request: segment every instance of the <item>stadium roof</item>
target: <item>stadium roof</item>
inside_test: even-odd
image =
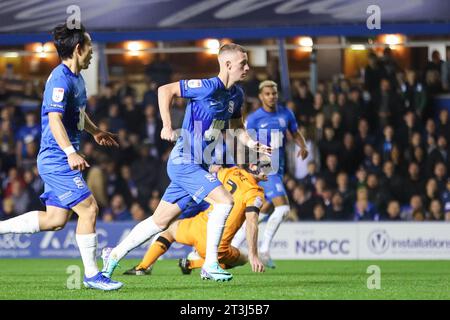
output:
[[[301,35],[318,36],[322,35],[367,36],[383,33],[399,33],[419,35],[450,34],[450,0],[410,0],[401,2],[390,0],[136,0],[132,1],[126,0],[22,0],[2,0],[0,4],[0,44],[13,44],[51,40],[50,30],[57,24],[65,21],[73,13],[71,5],[80,7],[81,19],[96,41],[105,42],[142,39],[153,40],[191,40],[211,37],[218,38],[249,38],[285,37]],[[380,10],[381,29],[368,29],[366,22],[373,12],[370,5],[377,5]]]

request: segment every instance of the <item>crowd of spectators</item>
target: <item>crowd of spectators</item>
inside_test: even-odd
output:
[[[287,172],[284,178],[291,205],[290,220],[309,221],[450,220],[450,182],[448,173],[450,168],[450,121],[448,111],[435,112],[433,96],[448,90],[446,65],[435,52],[424,70],[401,70],[388,49],[380,56],[370,52],[364,74],[354,80],[338,76],[330,80],[319,82],[316,93],[311,93],[307,81],[292,79],[292,100],[285,103],[294,113],[311,151],[305,162],[296,158],[297,148],[290,139],[287,146],[288,160]],[[157,96],[158,82],[152,79],[171,79],[172,69],[166,63],[161,67],[155,66],[147,68],[148,78],[146,93],[138,100],[135,88],[125,81],[114,82],[102,87],[98,95],[89,97],[87,111],[100,128],[118,134],[119,149],[97,146],[90,136],[83,135],[81,151],[91,166],[85,171],[85,178],[100,207],[100,220],[107,221],[142,220],[153,213],[170,181],[166,172],[167,159],[173,145],[160,139],[162,124],[159,114]],[[7,219],[30,210],[45,209],[38,199],[44,186],[35,167],[40,138],[40,107],[43,83],[19,82],[5,78],[0,80],[0,187],[0,220]],[[246,114],[260,106],[257,97],[258,79],[253,77],[242,84],[246,93]],[[171,110],[173,127],[180,129],[185,111],[185,101],[177,98]]]

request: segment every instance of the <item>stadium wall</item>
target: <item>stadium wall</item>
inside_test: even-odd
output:
[[[443,260],[450,260],[450,223],[436,222],[400,222],[396,223],[372,222],[366,223],[362,222],[336,223],[321,222],[317,223],[285,223],[281,225],[272,245],[272,258],[277,259],[296,259],[377,260],[399,260],[406,259]],[[9,234],[0,236],[0,258],[79,258],[79,252],[76,244],[75,235],[76,223],[69,223],[64,230],[56,232],[48,232],[30,235],[24,234]],[[135,223],[121,222],[111,224],[98,222],[97,227],[99,243],[99,248],[117,245],[130,231]],[[184,257],[190,252],[190,247],[174,243],[163,258],[174,259]],[[128,258],[142,258],[150,242],[148,242],[128,254]],[[260,226],[260,235],[264,232],[265,223]]]

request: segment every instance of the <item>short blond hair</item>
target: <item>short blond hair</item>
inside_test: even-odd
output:
[[[219,55],[223,54],[224,52],[231,51],[239,51],[243,53],[247,53],[248,52],[245,48],[240,45],[233,43],[225,43],[227,44],[223,44],[220,48],[218,54]]]
[[[262,81],[259,85],[259,92],[261,92],[265,87],[269,87],[277,89],[277,83],[271,80],[264,80],[266,81]]]

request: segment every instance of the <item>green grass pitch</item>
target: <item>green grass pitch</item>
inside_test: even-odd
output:
[[[66,269],[73,264],[81,267],[81,260],[43,259],[0,259],[0,299],[124,299],[131,300],[140,299],[163,300],[178,299],[201,300],[215,299],[226,300],[254,299],[261,300],[342,299],[450,299],[450,261],[302,261],[298,260],[276,261],[277,269],[268,270],[263,274],[253,273],[248,265],[231,270],[235,278],[231,282],[221,283],[201,280],[197,269],[190,275],[182,275],[175,260],[161,260],[156,264],[151,276],[125,276],[121,274],[138,260],[123,260],[113,279],[124,282],[124,287],[120,291],[104,292],[84,288],[82,284],[80,290],[69,290],[66,285],[69,275]],[[369,290],[367,286],[368,275],[367,268],[371,265],[378,265],[381,271],[381,288]]]

